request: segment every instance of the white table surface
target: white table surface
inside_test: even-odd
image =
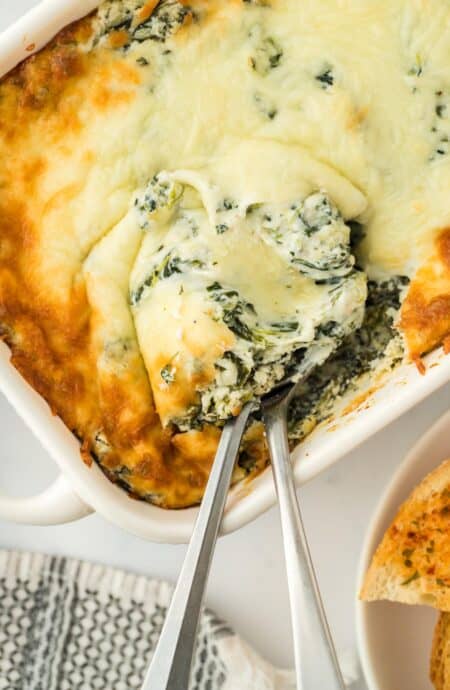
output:
[[[383,489],[406,452],[431,424],[450,406],[450,386],[446,386],[423,403],[350,454],[337,465],[302,489],[300,493],[307,529],[325,603],[338,648],[347,649],[355,646],[354,607],[355,593],[355,578],[362,539],[369,519]],[[252,524],[220,541],[213,566],[208,592],[208,604],[224,617],[267,659],[280,666],[290,666],[292,662],[289,616],[278,514],[274,508]],[[176,578],[185,551],[184,547],[151,544],[122,532],[95,515],[78,523],[60,527],[44,528],[13,525],[0,521],[0,547],[12,549],[30,549],[88,559],[172,580]],[[0,487],[16,494],[42,489],[56,474],[56,469],[43,450],[4,400],[0,397]],[[0,31],[36,2],[32,0],[0,1]],[[365,690],[363,681],[354,690]]]

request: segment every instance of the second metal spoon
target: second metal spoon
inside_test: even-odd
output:
[[[243,409],[238,417],[232,419],[225,424],[219,445],[188,549],[171,602],[156,650],[141,690],[188,690],[191,669],[196,643],[198,625],[211,563],[220,526],[234,466],[248,418],[254,406],[250,402]]]
[[[291,612],[297,683],[297,690],[344,690],[345,687],[321,598],[308,545],[296,492],[288,442],[287,423],[288,407],[299,384],[288,383],[262,398],[262,411],[280,510]]]

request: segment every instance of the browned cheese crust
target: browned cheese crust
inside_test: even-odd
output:
[[[78,48],[92,32],[92,18],[86,18],[63,31],[42,51],[28,59],[1,81],[0,88],[0,152],[2,163],[0,174],[0,319],[2,336],[11,349],[13,364],[82,442],[82,456],[89,464],[98,430],[108,442],[108,450],[102,453],[101,464],[111,478],[120,482],[132,493],[172,509],[196,504],[202,496],[220,433],[212,427],[179,434],[170,429],[163,429],[154,409],[149,383],[139,353],[132,355],[122,373],[96,375],[98,316],[90,310],[81,265],[88,249],[77,243],[75,228],[58,224],[59,211],[79,194],[81,178],[88,179],[96,151],[80,145],[85,124],[78,114],[88,107],[93,118],[107,118],[109,112],[126,107],[135,97],[140,75],[111,50],[99,49],[88,54]],[[246,452],[254,455],[257,470],[267,461],[260,427],[251,431]],[[66,176],[65,180],[51,178],[51,168],[56,163]],[[115,33],[109,41],[127,40]],[[66,260],[65,252],[75,255],[77,260]],[[156,3],[151,1],[146,9],[150,13]],[[71,170],[76,168],[77,173],[71,181]]]
[[[448,352],[450,349],[450,227],[440,231],[435,242],[435,252],[429,259],[418,271],[412,282],[402,307],[400,325],[401,329],[404,333],[411,358],[420,365],[420,357],[442,343]]]

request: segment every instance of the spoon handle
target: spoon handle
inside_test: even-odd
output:
[[[343,690],[345,687],[321,598],[308,545],[295,488],[288,443],[286,416],[288,404],[284,402],[263,408],[263,414],[279,505],[281,519],[291,612],[297,682],[297,690],[310,690],[317,688],[329,690]]]
[[[246,404],[239,416],[229,421],[225,425],[191,539],[154,656],[141,690],[188,690],[193,656],[195,649],[198,625],[208,576],[221,522],[234,465],[249,415],[253,408],[252,404]]]

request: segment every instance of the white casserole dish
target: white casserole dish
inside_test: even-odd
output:
[[[81,461],[78,443],[59,418],[53,416],[44,400],[27,384],[9,362],[9,349],[0,343],[0,389],[23,418],[60,467],[62,475],[49,489],[35,497],[22,499],[0,496],[0,517],[19,522],[38,524],[54,524],[75,520],[95,511],[124,529],[150,540],[175,543],[187,541],[197,512],[195,508],[179,511],[169,511],[130,499],[123,491],[112,484],[95,465],[89,468]],[[450,359],[439,350],[425,359],[428,369],[425,376],[421,376],[413,365],[398,368],[360,409],[320,427],[294,452],[295,476],[299,484],[309,480],[387,424],[419,402],[450,379]],[[45,0],[0,36],[0,74],[5,74],[20,61],[46,44],[56,32],[72,21],[85,15],[99,4],[99,0]],[[222,531],[229,532],[242,526],[269,508],[276,500],[270,469],[250,483],[238,485],[230,493]]]

